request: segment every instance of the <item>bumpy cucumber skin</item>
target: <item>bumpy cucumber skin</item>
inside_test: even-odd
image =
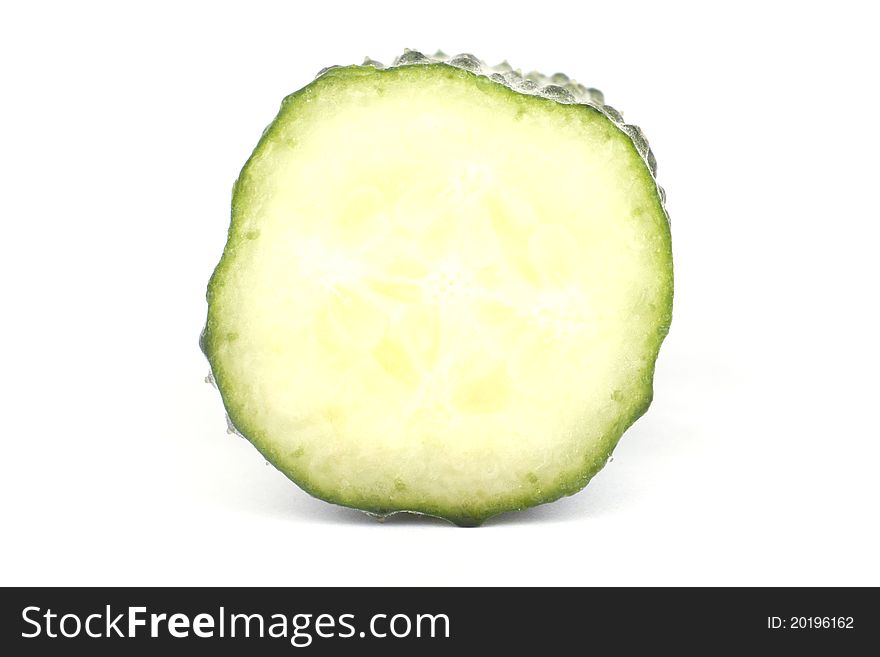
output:
[[[276,118],[266,129],[233,187],[232,216],[224,252],[209,282],[207,291],[208,319],[198,342],[212,369],[207,379],[219,389],[227,414],[228,431],[248,439],[267,460],[307,493],[324,501],[359,510],[382,519],[395,513],[410,513],[437,517],[463,527],[476,527],[492,516],[548,503],[582,490],[607,462],[624,432],[647,411],[653,401],[653,378],[656,359],[672,320],[673,281],[670,224],[665,205],[665,192],[656,181],[656,161],[641,130],[624,122],[619,112],[606,104],[600,91],[581,86],[560,73],[549,77],[534,72],[524,76],[505,63],[491,68],[471,55],[446,56],[439,52],[431,57],[407,49],[389,68],[367,58],[362,66],[329,67],[321,71],[314,82],[286,97]],[[215,356],[218,336],[213,302],[224,281],[224,274],[238,243],[236,235],[236,220],[246,200],[246,183],[249,165],[271,139],[288,105],[310,91],[316,82],[335,78],[356,77],[410,66],[419,67],[444,67],[457,76],[474,78],[474,82],[493,85],[510,93],[543,98],[550,102],[581,106],[583,111],[599,113],[625,135],[644,163],[644,173],[656,190],[656,208],[664,218],[666,253],[662,254],[669,264],[661,320],[658,325],[653,353],[641,381],[642,395],[630,414],[621,418],[605,437],[603,447],[595,451],[603,456],[584,462],[578,474],[537,491],[527,490],[514,500],[507,498],[491,505],[463,505],[453,508],[430,504],[410,505],[402,509],[391,503],[381,505],[372,500],[355,496],[340,496],[339,491],[324,489],[309,479],[308,474],[283,467],[270,439],[254,427],[249,427],[246,416],[232,401],[226,392],[232,389],[222,365]]]

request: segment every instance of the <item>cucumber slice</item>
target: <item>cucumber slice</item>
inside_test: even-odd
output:
[[[491,69],[469,55],[429,58],[409,50],[388,69],[369,60],[362,66],[333,67],[285,100],[235,183],[228,243],[208,287],[208,321],[201,340],[232,426],[296,484],[321,499],[378,514],[408,511],[440,516],[461,525],[476,525],[495,514],[547,502],[579,491],[605,463],[623,431],[649,408],[655,359],[670,322],[673,287],[670,230],[652,156],[639,129],[625,124],[599,93],[559,76],[520,75],[505,65]]]

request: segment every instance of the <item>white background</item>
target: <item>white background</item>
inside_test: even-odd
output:
[[[142,3],[22,3],[0,15],[0,180],[0,234],[2,443],[0,577],[1,584],[314,584],[768,584],[880,584],[880,462],[878,328],[878,52],[869,3],[658,3],[511,3],[481,2]],[[366,54],[387,63],[405,47],[475,53],[493,64],[505,58],[526,70],[563,71],[605,92],[607,100],[644,128],[657,156],[672,218],[677,290],[672,330],[658,360],[655,405],[624,437],[612,463],[580,494],[551,505],[491,520],[481,529],[462,530],[431,519],[397,517],[384,523],[310,498],[265,463],[248,442],[227,434],[219,395],[203,381],[208,367],[196,344],[206,311],[204,288],[225,242],[232,182],[284,95],[306,84],[324,65],[360,62]]]

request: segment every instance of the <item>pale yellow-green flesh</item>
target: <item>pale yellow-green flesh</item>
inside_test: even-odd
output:
[[[603,464],[620,435],[650,404],[653,365],[671,316],[672,268],[668,225],[649,171],[627,137],[597,110],[520,95],[483,78],[440,64],[379,71],[361,66],[335,70],[287,100],[236,183],[229,243],[209,289],[209,318],[204,345],[232,421],[276,466],[311,493],[330,501],[378,512],[413,510],[474,524],[495,513],[547,501],[580,489]]]

